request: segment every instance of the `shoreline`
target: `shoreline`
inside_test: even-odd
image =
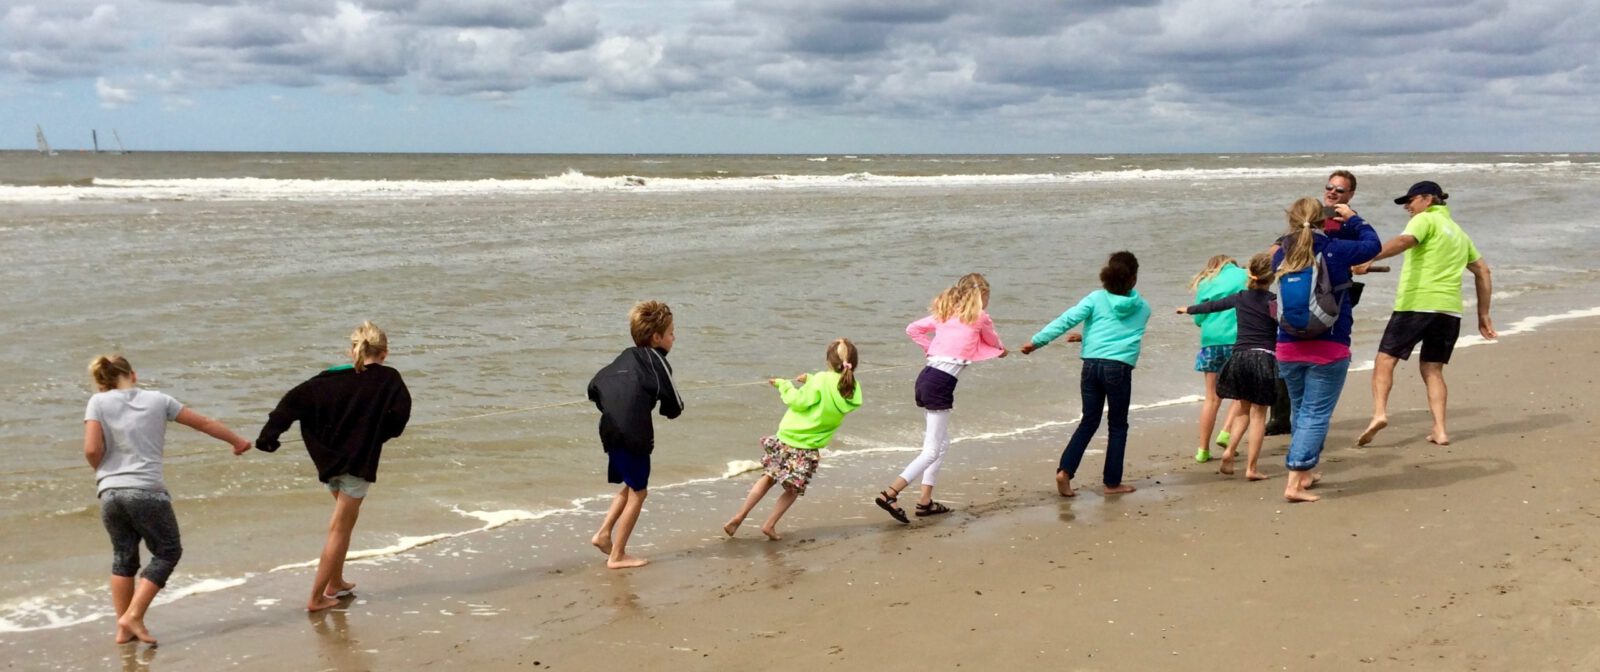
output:
[[[1371,410],[1364,375],[1350,378],[1332,427],[1321,503],[1291,505],[1281,500],[1283,437],[1269,437],[1262,463],[1272,477],[1260,483],[1230,482],[1186,458],[1194,406],[1173,406],[1133,416],[1128,473],[1141,491],[1107,500],[1093,484],[1098,455],[1086,460],[1079,497],[1062,501],[1045,478],[1073,422],[1014,436],[968,439],[953,450],[939,494],[959,511],[903,530],[865,499],[903,458],[888,452],[826,460],[816,486],[783,522],[784,541],[768,543],[749,522],[732,541],[718,530],[754,476],[698,483],[652,496],[634,548],[654,562],[641,570],[611,573],[583,543],[597,513],[434,542],[401,554],[352,563],[352,577],[373,591],[325,615],[297,611],[308,570],[287,570],[240,589],[203,594],[151,611],[160,649],[116,647],[100,623],[0,636],[10,659],[71,669],[145,657],[182,670],[216,667],[407,667],[449,660],[499,670],[533,662],[591,669],[619,655],[637,662],[712,666],[784,650],[792,667],[837,663],[913,667],[919,658],[976,664],[1070,663],[1075,669],[1202,668],[1228,657],[1250,666],[1345,670],[1365,662],[1460,670],[1483,665],[1491,648],[1538,669],[1600,662],[1600,655],[1567,628],[1594,625],[1600,587],[1581,563],[1600,543],[1591,532],[1558,532],[1588,517],[1571,476],[1596,461],[1581,455],[1521,464],[1500,455],[1509,444],[1582,442],[1596,418],[1579,399],[1596,388],[1592,373],[1558,394],[1547,386],[1564,362],[1588,358],[1597,350],[1592,309],[1488,350],[1466,347],[1452,363],[1452,446],[1419,445],[1428,414],[1410,364],[1397,378],[1389,429],[1368,449],[1347,448]],[[1502,641],[1531,615],[1549,636],[1538,645]],[[1496,602],[1521,604],[1507,617]]]

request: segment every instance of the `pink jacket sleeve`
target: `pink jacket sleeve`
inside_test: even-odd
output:
[[[927,354],[932,341],[932,335],[936,328],[937,323],[931,314],[910,324],[906,329],[907,335]]]

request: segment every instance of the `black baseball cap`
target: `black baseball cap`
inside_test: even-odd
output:
[[[1439,200],[1446,200],[1448,196],[1437,183],[1430,181],[1422,181],[1413,184],[1405,195],[1394,199],[1394,203],[1403,205],[1416,195],[1430,195],[1435,197]]]

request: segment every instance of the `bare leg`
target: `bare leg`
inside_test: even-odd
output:
[[[1290,502],[1311,502],[1318,501],[1320,497],[1306,490],[1305,486],[1309,472],[1291,470],[1288,474],[1284,498]]]
[[[1234,467],[1237,454],[1237,447],[1244,439],[1244,433],[1230,431],[1229,440],[1222,455],[1219,473],[1232,476],[1235,472]],[[1249,403],[1236,401],[1231,408],[1226,428],[1239,424],[1235,419],[1235,415],[1250,407]]]
[[[119,644],[131,642],[135,635],[120,625],[120,620],[129,607],[135,593],[135,578],[111,575],[109,585],[116,617],[119,621],[115,633],[115,641]]]
[[[1205,391],[1204,399],[1199,412],[1199,435],[1197,444],[1201,452],[1208,452],[1216,422],[1216,417],[1222,402],[1216,391],[1216,385],[1218,373],[1204,373]],[[1225,421],[1223,427],[1227,426]]]
[[[1246,469],[1246,476],[1249,481],[1264,480],[1268,476],[1258,469],[1258,460],[1264,440],[1269,406],[1250,404],[1245,404],[1248,408],[1249,435],[1248,440],[1248,451]]]
[[[1439,445],[1449,445],[1449,439],[1446,430],[1446,415],[1448,391],[1445,379],[1443,375],[1444,364],[1439,362],[1420,362],[1420,371],[1426,387],[1429,406],[1433,419],[1433,427],[1427,438],[1432,443]]]
[[[355,588],[354,582],[347,582],[342,575],[343,563],[341,562],[338,568],[338,572],[331,578],[325,595],[336,598],[340,596],[336,593],[343,593],[347,595]],[[336,506],[338,502],[338,493],[334,491],[331,495]]]
[[[751,488],[747,497],[741,508],[723,527],[726,534],[731,537],[749,514],[754,508],[776,483],[770,476],[763,474]]]
[[[615,528],[614,545],[607,561],[607,568],[612,569],[620,569],[638,567],[648,564],[648,560],[631,556],[626,553],[626,545],[641,513],[643,502],[647,496],[647,490],[634,491],[630,489],[626,505],[618,519]]]
[[[353,529],[358,517],[362,499],[354,498],[341,492],[336,495],[334,508],[325,545],[320,558],[310,597],[307,604],[307,611],[315,612],[336,606],[339,600],[325,595],[334,576],[341,576]]]
[[[1379,353],[1376,358],[1372,378],[1372,391],[1374,406],[1374,413],[1368,427],[1357,439],[1357,446],[1365,446],[1375,438],[1376,434],[1387,426],[1387,403],[1393,384],[1393,373],[1399,360],[1395,356]]]
[[[150,635],[144,623],[144,618],[148,608],[161,587],[149,580],[141,578],[134,589],[127,607],[119,616],[117,622],[119,633],[125,632],[142,642],[153,646],[157,645],[157,640]]]
[[[601,526],[591,540],[591,544],[605,554],[609,556],[612,550],[612,532],[627,503],[630,490],[624,483],[617,495],[615,495]]]
[[[771,540],[779,540],[783,537],[776,532],[776,524],[797,499],[798,495],[790,486],[786,485],[783,493],[776,502],[774,510],[762,526],[761,531]]]

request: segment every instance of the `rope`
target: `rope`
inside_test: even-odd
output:
[[[495,411],[408,424],[408,429],[434,426],[503,415],[525,413],[562,407],[589,404],[587,399],[577,400]],[[718,384],[685,388],[681,390],[690,392],[715,390],[758,385],[771,385],[768,380]],[[0,472],[0,476],[7,476],[36,473],[43,473],[79,469],[86,465],[51,467]],[[873,373],[916,366],[923,366],[921,362],[913,364],[888,365],[865,370],[858,370],[858,374]],[[176,459],[217,453],[214,449],[165,454],[165,458]],[[281,441],[282,444],[303,442],[303,438],[289,438]]]

